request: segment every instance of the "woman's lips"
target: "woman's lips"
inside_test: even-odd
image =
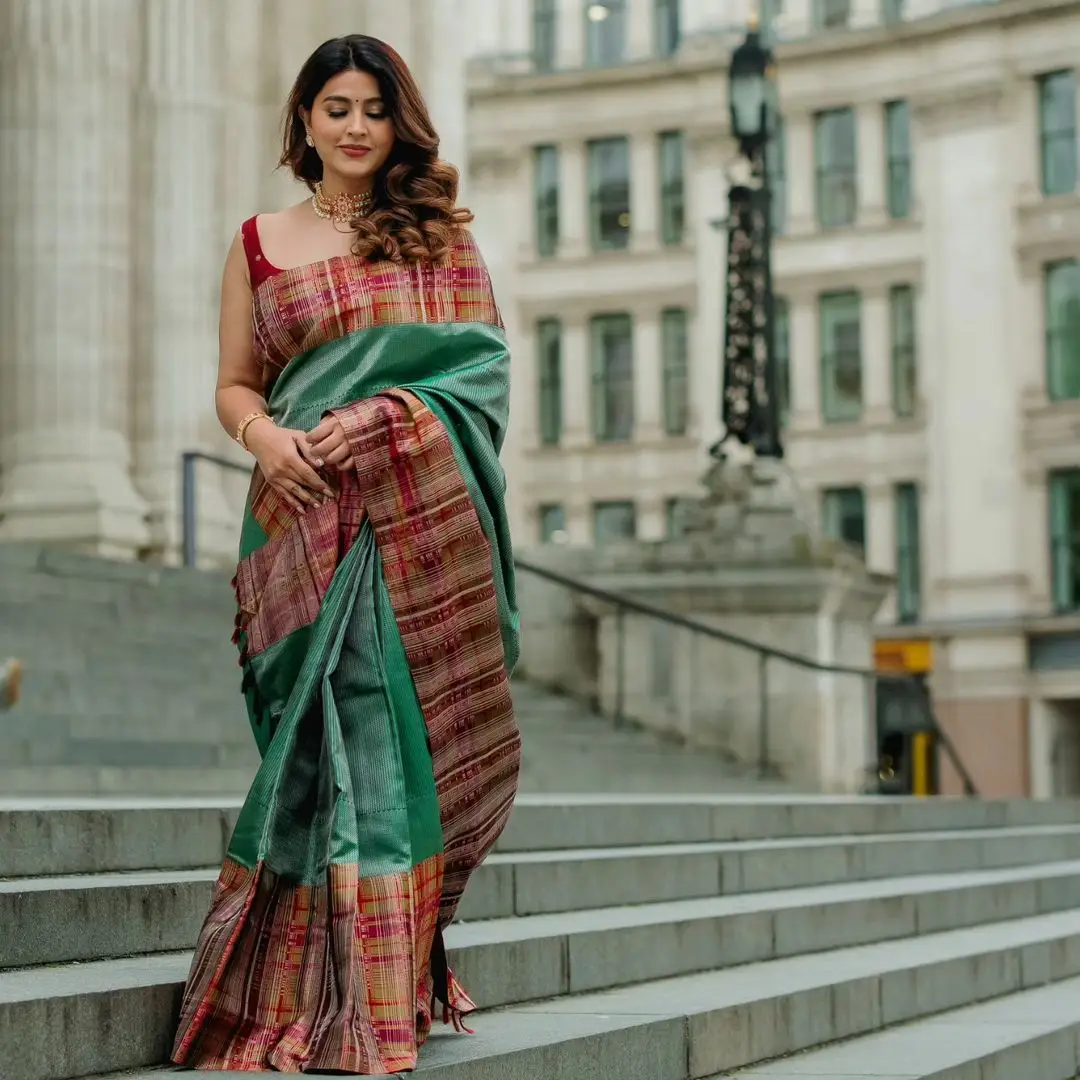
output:
[[[356,158],[361,158],[370,152],[370,148],[358,146],[341,146],[340,149],[348,156]]]

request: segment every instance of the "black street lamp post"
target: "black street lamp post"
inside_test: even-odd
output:
[[[728,244],[723,373],[724,377],[723,412],[725,436],[753,446],[758,457],[781,458],[779,390],[776,368],[774,302],[771,267],[772,212],[767,149],[777,118],[773,53],[763,44],[755,22],[751,23],[745,39],[731,55],[729,93],[731,126],[744,160],[744,177],[732,180],[729,195]]]

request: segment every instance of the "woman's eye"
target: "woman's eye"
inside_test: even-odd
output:
[[[343,118],[347,116],[347,112],[343,111],[333,111],[328,113],[329,117],[333,119],[339,119]]]
[[[369,119],[382,120],[386,119],[386,114],[383,112],[374,112],[366,114]]]

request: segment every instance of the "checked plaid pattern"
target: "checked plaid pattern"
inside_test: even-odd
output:
[[[331,864],[326,885],[298,885],[281,880],[263,866],[247,869],[227,860],[220,874],[211,913],[186,993],[173,1060],[183,1064],[192,1046],[198,1044],[197,1067],[202,1070],[308,1072],[322,1070],[377,1076],[415,1068],[418,1051],[430,1030],[431,975],[427,962],[435,932],[442,885],[442,858],[436,855],[406,873],[363,879],[354,865]]]

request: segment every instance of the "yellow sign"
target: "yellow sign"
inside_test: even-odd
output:
[[[928,673],[933,670],[933,652],[932,643],[928,640],[880,640],[875,643],[875,669],[884,672],[913,674]]]

